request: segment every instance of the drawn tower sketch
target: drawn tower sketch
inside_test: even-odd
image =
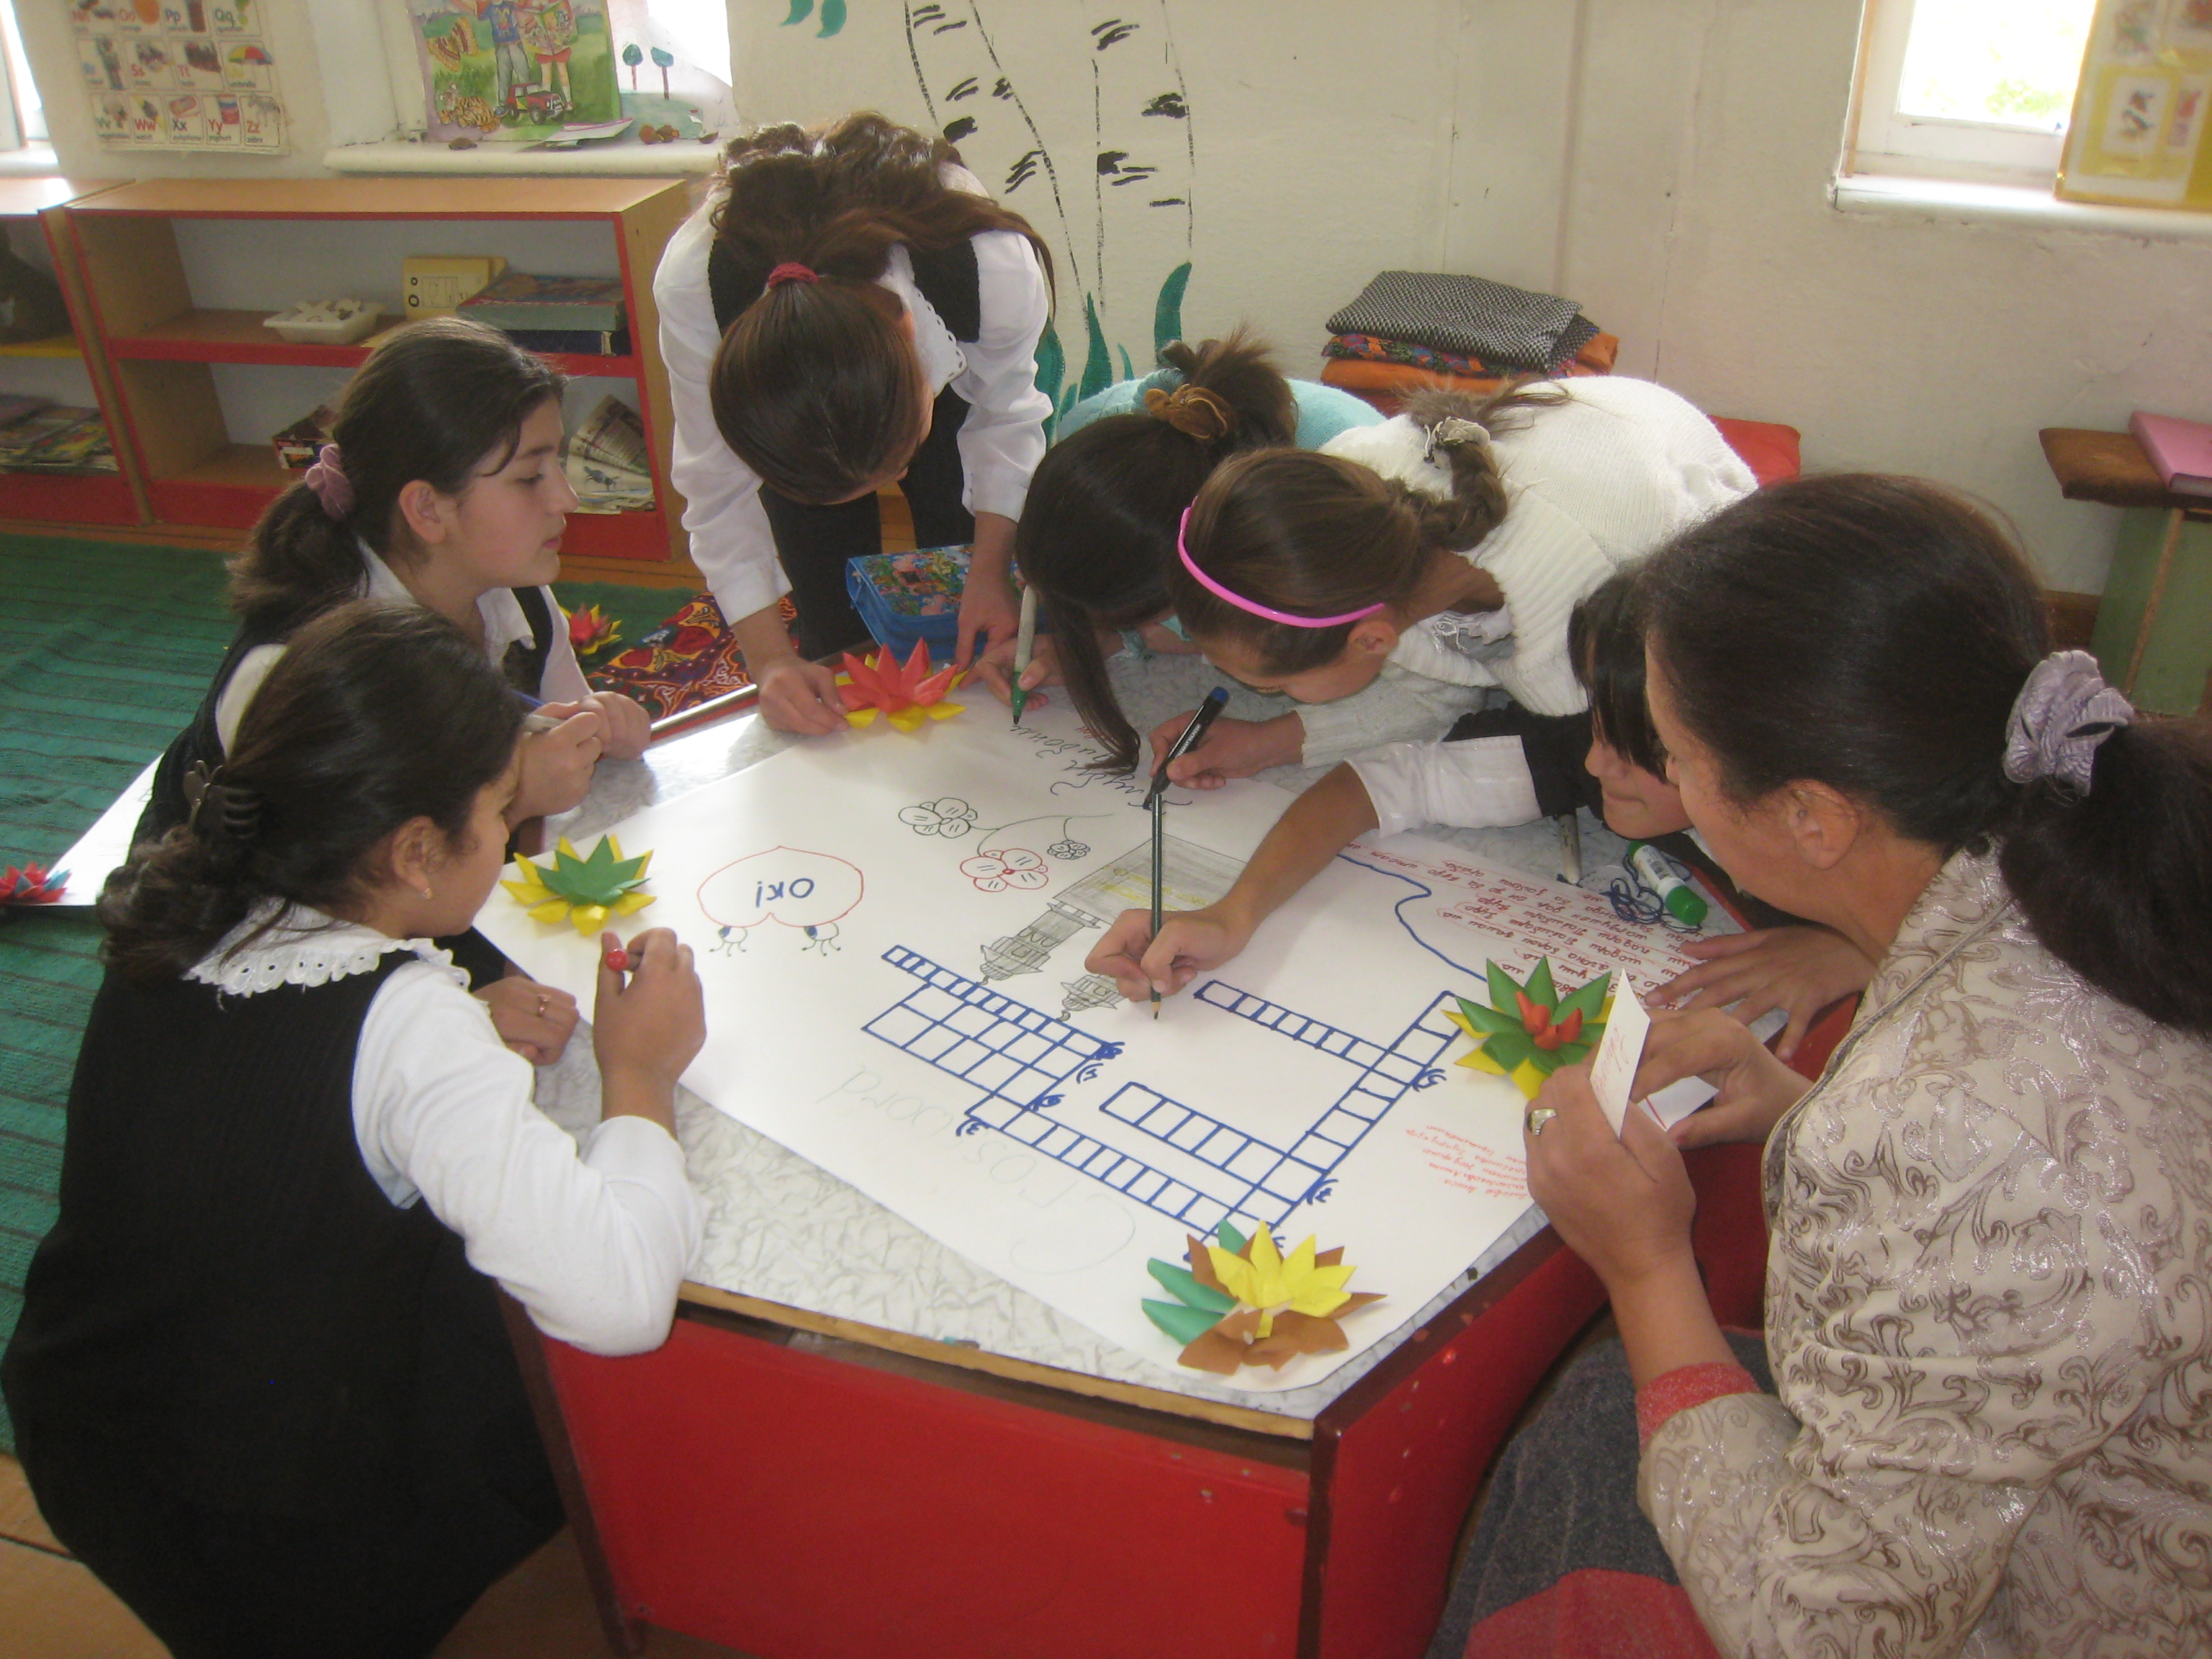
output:
[[[1019,932],[987,944],[981,951],[984,980],[993,982],[1040,970],[1049,954],[1084,928],[1104,928],[1125,909],[1149,905],[1151,899],[1151,845],[1147,840],[1048,901],[1044,912]],[[1236,860],[1170,836],[1164,839],[1163,907],[1183,911],[1212,904],[1227,893],[1243,867]],[[1110,981],[1096,975],[1064,985],[1067,996],[1063,1015],[1109,1004],[1118,996]]]

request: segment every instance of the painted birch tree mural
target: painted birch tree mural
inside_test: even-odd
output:
[[[1150,304],[1148,358],[1182,332],[1181,304],[1191,268],[1195,153],[1188,105],[1164,0],[1084,5],[1091,96],[1090,155],[1049,143],[1008,70],[995,34],[1038,25],[1037,14],[1016,4],[984,6],[981,0],[921,0],[904,7],[908,57],[931,118],[997,198],[1023,213],[1054,246],[1064,303],[1080,298],[1085,337],[1082,368],[1072,374],[1056,326],[1048,328],[1038,350],[1038,380],[1060,410],[1114,380],[1139,372],[1127,342],[1147,334],[1119,323],[1140,293]]]

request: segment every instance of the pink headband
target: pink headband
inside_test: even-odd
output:
[[[1187,528],[1191,509],[1186,507],[1178,526],[1177,550],[1184,568],[1205,588],[1234,607],[1271,621],[1297,628],[1318,629],[1351,623],[1388,609],[1384,601],[1340,615],[1317,617],[1297,615],[1272,609],[1233,592],[1200,568],[1191,557],[1187,547]]]

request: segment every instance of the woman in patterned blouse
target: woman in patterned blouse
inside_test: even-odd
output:
[[[1675,1145],[1637,1109],[1616,1139],[1579,1067],[1559,1073],[1532,1107],[1527,1141],[1532,1194],[1610,1290],[1643,1441],[1635,1494],[1681,1588],[1644,1599],[1634,1650],[1784,1656],[2202,1654],[2212,1650],[2212,729],[2139,715],[2081,652],[2050,655],[2039,589],[2021,557],[1984,515],[1929,484],[1835,476],[1788,484],[1741,501],[1677,540],[1646,568],[1651,714],[1691,817],[1717,858],[1748,892],[1835,927],[1881,963],[1850,1031],[1811,1087],[1719,1014],[1658,1015],[1637,1092],[1697,1071],[1721,1085],[1694,1138],[1763,1140],[1770,1243],[1763,1389],[1711,1318],[1689,1246],[1692,1198]],[[1474,1607],[1473,1655],[1525,1628],[1526,1605]],[[1486,1514],[1469,1575],[1517,1547],[1501,1516]],[[1564,1651],[1599,1652],[1597,1599],[1588,1596]]]

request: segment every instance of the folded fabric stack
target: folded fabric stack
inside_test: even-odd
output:
[[[1359,297],[1328,320],[1333,338],[1324,346],[1323,382],[1353,392],[1391,413],[1408,391],[1435,386],[1486,393],[1511,378],[1611,373],[1620,342],[1583,316],[1575,302],[1471,276],[1439,273],[1385,271],[1371,280]]]
[[[9,416],[0,410],[0,471],[73,475],[111,474],[119,471],[109,435],[97,410],[50,404]],[[32,400],[9,398],[8,404]]]
[[[596,514],[650,509],[655,501],[648,454],[641,417],[634,409],[611,395],[605,398],[568,441],[564,467],[568,483],[579,498],[578,511]]]

